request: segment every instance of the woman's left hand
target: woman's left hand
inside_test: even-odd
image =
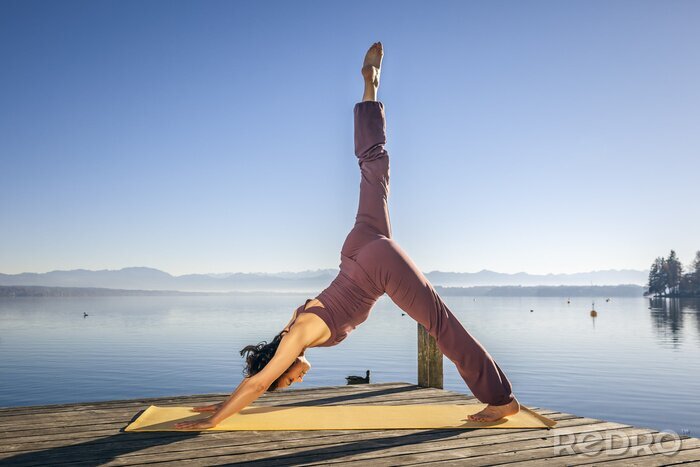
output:
[[[218,424],[213,421],[211,417],[206,418],[197,420],[186,421],[177,423],[173,426],[177,429],[181,429],[200,430],[211,428],[216,426]]]

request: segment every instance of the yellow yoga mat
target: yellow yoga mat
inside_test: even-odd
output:
[[[210,414],[193,413],[190,407],[165,407],[151,406],[124,430],[126,431],[180,431],[313,430],[392,429],[450,429],[461,428],[465,429],[480,428],[548,428],[554,426],[556,422],[523,406],[518,414],[493,422],[476,422],[466,420],[466,416],[480,411],[486,404],[444,404],[440,405],[340,405],[318,406],[255,406],[246,408],[223,421],[215,427],[204,430],[176,430],[174,424],[181,421],[205,418]]]

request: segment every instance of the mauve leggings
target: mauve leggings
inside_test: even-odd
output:
[[[374,301],[385,292],[397,306],[426,328],[444,355],[456,365],[459,373],[475,397],[481,402],[496,405],[506,404],[514,399],[510,382],[498,365],[481,344],[462,325],[439,296],[431,284],[406,253],[391,237],[391,226],[387,202],[389,194],[389,156],[386,150],[386,124],[383,102],[363,101],[354,106],[354,136],[355,152],[361,169],[360,198],[355,224],[344,243],[341,252],[341,275],[317,298],[342,320],[345,315],[351,323],[350,329],[365,319]],[[342,332],[337,329],[333,329],[334,337]],[[362,290],[354,291],[358,287]]]

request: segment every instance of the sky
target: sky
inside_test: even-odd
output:
[[[563,273],[606,269],[647,269],[655,257],[675,249],[686,265],[700,248],[699,184],[700,164],[700,1],[447,2],[196,1],[0,1],[0,273],[148,266],[174,274],[295,271],[338,267],[342,243],[353,224],[358,201],[359,169],[353,150],[353,105],[362,99],[361,63],[368,46],[379,40],[385,48],[379,99],[385,105],[391,172],[389,204],[394,238],[422,270]]]

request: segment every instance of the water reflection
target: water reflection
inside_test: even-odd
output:
[[[685,336],[684,327],[686,319],[691,319],[696,329],[695,335],[700,339],[700,317],[698,312],[700,300],[696,299],[680,298],[651,298],[649,301],[649,309],[654,331],[658,341],[663,345],[670,344],[674,347],[679,347],[683,342]]]

